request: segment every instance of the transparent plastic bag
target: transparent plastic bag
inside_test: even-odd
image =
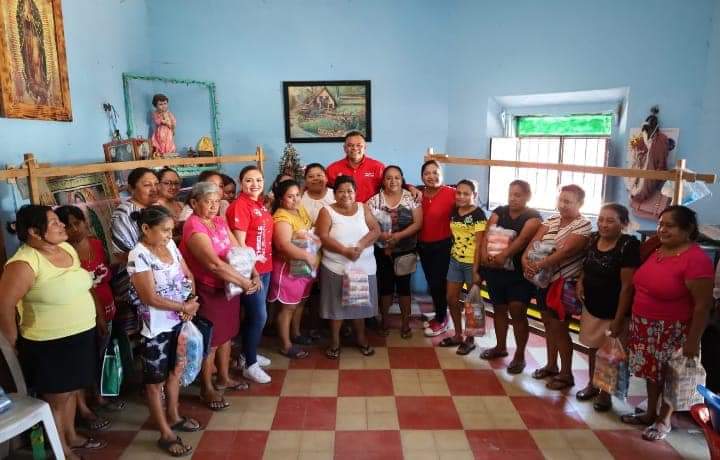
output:
[[[493,256],[497,255],[504,250],[508,248],[510,244],[516,236],[516,232],[510,229],[506,229],[497,225],[491,225],[486,233],[488,255]],[[514,264],[512,258],[508,258],[504,264],[503,268],[507,270],[514,270]]]
[[[674,353],[669,362],[667,375],[664,386],[663,399],[677,411],[689,410],[692,405],[703,403],[703,397],[697,391],[697,386],[705,383],[706,373],[700,362],[699,357],[689,358],[683,356],[681,348]]]
[[[528,253],[528,260],[537,262],[543,259],[555,251],[555,244],[551,242],[534,241]],[[530,281],[539,288],[547,288],[550,283],[551,276],[553,271],[548,269],[541,269]]]
[[[293,235],[291,242],[294,245],[304,250],[309,253],[317,256],[321,246],[320,241],[314,234],[312,231],[300,231]],[[290,260],[290,275],[297,277],[310,277],[315,278],[317,275],[317,270],[313,267],[303,260]]]
[[[371,305],[370,298],[369,276],[366,272],[358,268],[353,262],[346,266],[343,277],[342,292],[342,305],[345,307],[368,307]]]
[[[687,206],[701,199],[712,196],[712,193],[705,183],[701,181],[696,181],[694,182],[682,181],[683,193],[681,205]],[[674,197],[675,181],[666,181],[661,190],[662,195],[672,198]]]
[[[606,340],[596,353],[594,373],[592,379],[592,384],[597,388],[610,394],[615,393],[622,378],[623,363],[627,369],[627,355],[620,340],[617,338],[607,336]]]
[[[179,333],[177,342],[176,369],[180,374],[180,385],[184,387],[192,383],[200,372],[203,358],[203,335],[192,321],[184,321]]]
[[[247,247],[234,247],[229,250],[226,257],[229,264],[244,277],[250,279],[252,275],[252,271],[257,260],[257,256],[253,248]],[[226,297],[229,300],[243,293],[243,288],[231,282],[227,282],[225,287]]]
[[[474,284],[473,286],[467,295],[464,302],[464,312],[465,322],[464,335],[467,337],[479,337],[484,336],[486,331],[485,324],[485,311],[484,302],[481,296],[480,287]]]

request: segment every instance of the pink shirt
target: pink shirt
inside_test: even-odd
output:
[[[207,235],[210,239],[214,251],[221,259],[225,260],[227,253],[231,247],[229,235],[229,231],[225,218],[218,216],[214,217],[212,221],[215,227],[214,229],[207,227],[197,215],[193,214],[184,223],[180,250],[190,270],[193,274],[197,282],[217,288],[224,287],[225,282],[218,278],[202,265],[193,255],[187,246],[190,239],[195,233],[201,233]]]
[[[679,321],[689,321],[693,315],[694,303],[692,296],[685,283],[686,281],[713,277],[713,265],[710,259],[697,244],[693,244],[689,249],[676,256],[663,257],[659,260],[656,252],[651,254],[645,262],[636,272],[633,279],[635,293],[632,311],[634,315],[654,320]]]

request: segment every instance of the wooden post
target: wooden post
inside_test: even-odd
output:
[[[36,171],[38,167],[38,164],[32,153],[25,153],[24,156],[24,162],[28,172],[28,186],[31,204],[40,204],[40,192],[38,179],[36,176]]]
[[[675,172],[676,176],[673,180],[674,184],[672,203],[674,205],[679,205],[682,203],[683,195],[683,176],[686,166],[686,159],[678,159],[676,162]]]
[[[260,171],[260,172],[264,174],[264,151],[261,146],[257,146],[256,149],[257,165]]]

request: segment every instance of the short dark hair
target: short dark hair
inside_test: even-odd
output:
[[[217,176],[221,178],[222,179],[223,174],[216,170],[205,170],[200,173],[198,177],[198,182],[203,182],[207,181],[210,177]]]
[[[459,181],[458,181],[456,185],[456,187],[460,185],[466,185],[471,188],[474,194],[477,190],[477,185],[476,181],[468,179],[463,179]]]
[[[127,180],[128,184],[130,188],[135,188],[137,184],[142,177],[147,174],[151,174],[156,177],[156,173],[152,169],[144,167],[140,167],[132,170],[129,174]]]
[[[64,205],[59,207],[54,210],[58,217],[65,226],[69,225],[69,217],[71,216],[78,220],[82,221],[86,221],[86,217],[83,211],[79,207],[71,205]]]
[[[695,241],[699,236],[699,232],[697,216],[696,212],[686,206],[678,205],[673,205],[664,209],[661,213],[659,217],[668,212],[672,213],[674,219],[678,226],[684,231],[689,232],[689,236],[692,241]]]
[[[387,172],[391,169],[395,169],[400,173],[402,182],[402,187],[405,187],[406,183],[404,178],[404,174],[402,170],[399,166],[395,165],[389,165],[384,168],[382,175],[383,182],[381,186],[384,190],[384,179]]]
[[[523,192],[523,193],[527,195],[531,195],[532,194],[531,189],[531,187],[529,183],[525,181],[520,179],[515,179],[517,180],[513,180],[509,185],[509,189],[515,186],[519,187]]]
[[[617,214],[620,221],[623,225],[627,225],[629,222],[629,210],[625,206],[618,203],[607,203],[602,205],[601,210],[609,209],[613,211]]]
[[[144,224],[153,227],[159,225],[168,219],[175,220],[170,210],[163,206],[159,205],[152,205],[137,211],[132,212],[130,215],[131,219],[135,221],[140,229]]]
[[[163,178],[165,174],[169,173],[173,173],[179,177],[181,177],[180,176],[177,171],[171,168],[166,166],[167,167],[164,167],[160,170],[156,172],[156,175],[158,179],[158,181],[162,181]]]
[[[29,235],[29,230],[34,229],[42,236],[47,232],[48,222],[47,213],[53,209],[49,206],[28,204],[22,206],[16,213],[16,220],[13,222],[8,222],[6,227],[9,233],[15,234],[22,243],[27,242]]]
[[[239,174],[239,179],[241,183],[243,179],[246,174],[250,171],[256,170],[261,172],[260,169],[257,165],[250,165],[246,166],[241,170]]]
[[[310,163],[305,167],[304,176],[306,178],[308,174],[308,172],[312,169],[317,168],[321,169],[326,175],[326,169],[322,164],[318,163]]]
[[[361,137],[365,142],[366,140],[365,135],[361,132],[357,130],[352,130],[348,132],[347,132],[344,137],[344,142],[346,142],[348,138],[352,137],[357,136]]]
[[[427,167],[431,165],[435,165],[438,169],[441,169],[440,163],[433,159],[431,159],[424,162],[421,167],[421,175],[422,175]]]
[[[336,179],[334,183],[334,189],[336,192],[339,187],[339,186],[345,183],[349,183],[352,187],[355,192],[357,188],[356,182],[352,176],[343,175],[339,175]]]
[[[580,202],[584,202],[585,196],[585,191],[579,186],[575,184],[569,184],[561,187],[560,192],[565,192],[574,193]]]
[[[158,94],[153,95],[152,104],[155,108],[159,102],[169,101],[168,97],[162,93],[158,93]]]

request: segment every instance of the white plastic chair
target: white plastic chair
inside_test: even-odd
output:
[[[17,389],[16,393],[7,394],[13,403],[7,412],[0,414],[0,443],[5,443],[3,450],[7,449],[6,442],[23,432],[31,428],[39,422],[43,424],[55,458],[59,460],[65,460],[63,449],[49,404],[45,401],[28,396],[25,380],[14,350],[4,336],[0,333],[0,347]],[[0,454],[7,453],[0,451]]]

